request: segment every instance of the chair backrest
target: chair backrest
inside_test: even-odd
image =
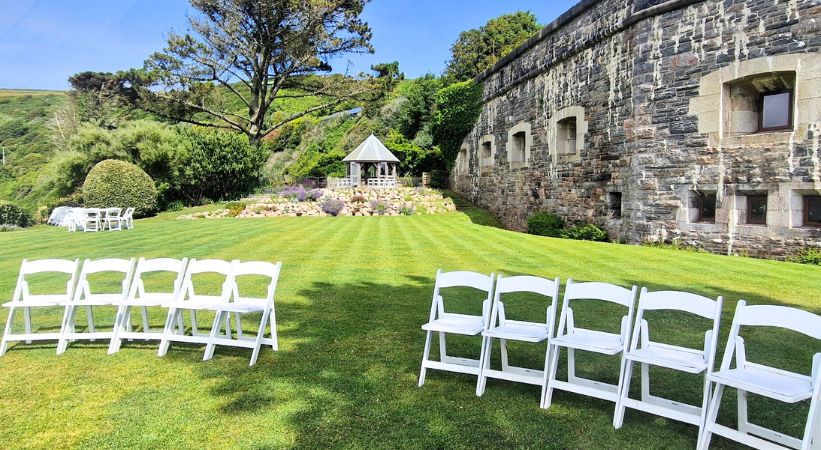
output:
[[[187,258],[178,259],[166,258],[145,259],[141,257],[138,261],[134,273],[134,277],[129,292],[128,298],[132,300],[138,298],[143,298],[147,296],[142,274],[164,272],[176,275],[170,292],[166,291],[159,292],[153,291],[147,295],[160,295],[170,298],[168,300],[175,300],[179,297],[181,292],[186,269],[188,262]]]
[[[233,270],[234,262],[214,259],[202,260],[191,258],[188,263],[183,282],[183,294],[179,300],[195,300],[198,298],[205,298],[212,299],[216,296],[203,295],[197,294],[194,288],[192,279],[193,275],[208,273],[217,274],[224,277],[219,297],[221,301],[228,302],[233,291]]]
[[[122,211],[122,209],[113,207],[114,208],[107,208],[105,209],[106,217],[112,219],[119,219]]]
[[[84,208],[83,211],[85,217],[90,218],[96,218],[101,215],[101,210],[98,208]]]
[[[129,219],[131,219],[132,218],[135,211],[135,208],[133,207],[127,207],[125,211],[122,216],[122,218]]]
[[[503,324],[507,318],[504,312],[502,294],[519,293],[530,293],[547,297],[551,300],[547,303],[546,312],[546,323],[549,327],[550,336],[552,337],[555,323],[556,309],[556,304],[559,294],[560,280],[558,277],[553,280],[532,276],[523,276],[503,277],[500,273],[497,277],[493,305],[492,303],[491,318],[487,325],[489,327],[495,325],[498,319],[500,324]]]
[[[74,295],[74,300],[91,299],[97,296],[110,296],[113,294],[96,294],[92,292],[88,276],[93,274],[102,273],[115,273],[122,274],[121,290],[116,293],[119,297],[119,301],[125,300],[128,294],[132,279],[134,267],[135,259],[104,258],[95,260],[86,259],[83,264],[78,281],[78,286]]]
[[[233,268],[233,276],[232,295],[234,302],[241,298],[243,301],[256,300],[273,301],[276,287],[281,269],[281,262],[274,263],[259,261],[252,261],[246,262],[234,261]],[[269,278],[266,294],[265,298],[251,297],[245,295],[241,296],[239,292],[239,285],[237,280],[245,276],[260,276]]]
[[[629,289],[609,283],[595,282],[574,283],[572,279],[568,279],[564,294],[564,302],[562,308],[559,327],[560,333],[564,330],[571,333],[575,326],[572,309],[570,305],[571,301],[578,300],[586,300],[601,301],[613,303],[626,307],[628,311],[626,315],[622,317],[622,335],[625,340],[630,337],[624,334],[629,330],[629,326],[633,318],[634,306],[637,289],[636,285]]]
[[[706,331],[703,351],[708,365],[712,368],[717,341],[723,304],[723,297],[719,296],[716,300],[690,293],[677,291],[663,291],[649,292],[646,288],[642,288],[639,300],[636,316],[636,323],[631,341],[631,350],[649,345],[649,324],[644,317],[645,311],[679,311],[699,316],[712,321],[712,328]]]
[[[483,317],[488,318],[490,311],[490,305],[492,300],[493,290],[494,274],[486,275],[474,272],[466,271],[442,272],[440,268],[437,272],[430,318],[432,322],[436,317],[437,311],[440,315],[445,313],[444,305],[444,301],[440,293],[441,288],[463,287],[472,288],[482,291],[486,293],[486,297],[483,302]]]
[[[76,283],[78,271],[79,260],[45,259],[32,261],[26,260],[22,261],[17,284],[11,301],[32,301],[45,300],[46,297],[65,296],[65,300],[72,298]],[[47,273],[60,274],[66,274],[70,277],[66,285],[65,291],[61,292],[32,295],[29,290],[28,276],[38,274],[49,274]]]
[[[745,300],[740,300],[737,305],[729,338],[723,359],[721,369],[725,370],[730,368],[733,356],[737,351],[736,360],[739,366],[746,364],[746,353],[743,349],[743,340],[739,335],[741,327],[775,327],[794,331],[821,341],[821,316],[800,309],[784,306],[762,305],[747,305]],[[814,362],[814,371],[820,370],[821,361]],[[821,359],[817,353],[815,360]]]

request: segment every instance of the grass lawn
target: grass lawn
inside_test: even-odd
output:
[[[427,320],[436,269],[527,274],[645,286],[651,289],[680,289],[726,299],[720,353],[723,349],[736,301],[790,305],[821,314],[821,267],[630,246],[549,239],[515,233],[471,222],[489,223],[474,210],[442,216],[244,219],[175,221],[176,213],[137,222],[135,230],[116,233],[72,233],[50,227],[0,234],[0,298],[10,299],[22,258],[183,257],[284,261],[276,302],[281,351],[262,350],[257,366],[248,368],[249,350],[219,348],[213,360],[203,363],[201,346],[173,345],[166,357],[156,358],[156,343],[127,343],[115,356],[106,356],[107,342],[75,343],[59,358],[52,343],[13,346],[0,364],[0,447],[277,448],[383,447],[452,448],[479,447],[590,448],[694,448],[697,428],[628,410],[622,430],[612,428],[613,404],[558,391],[549,412],[538,408],[538,387],[489,380],[485,396],[475,397],[475,377],[429,371],[425,387],[415,387],[425,337],[419,326]],[[776,362],[807,374],[819,343],[796,336],[759,330],[746,335],[750,360]],[[808,405],[785,406],[755,398],[751,399],[751,420],[798,435],[803,429]],[[701,394],[700,380],[664,371],[653,371],[653,392],[693,402]],[[700,347],[706,323],[666,314],[649,320],[662,326],[664,338]],[[617,360],[580,356],[580,373],[611,382],[617,380]],[[578,308],[577,322],[616,328],[619,310]],[[521,345],[512,347],[511,363],[542,367],[545,352],[542,345]],[[458,291],[445,299],[456,309],[478,311],[477,294]],[[535,320],[544,315],[544,305],[529,304],[524,297],[507,312]],[[452,339],[448,353],[478,357],[478,339]],[[38,327],[59,325],[61,310],[34,313]],[[719,421],[733,424],[735,395],[730,389]],[[113,311],[98,314],[97,323],[113,323]],[[713,444],[719,448],[736,448],[736,444],[715,437]],[[151,315],[155,326],[165,317],[159,310]],[[700,327],[698,331],[677,331],[686,326]]]

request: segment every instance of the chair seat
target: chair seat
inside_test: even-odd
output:
[[[141,297],[125,301],[124,303],[131,306],[163,306],[173,302],[174,295],[167,293],[144,293]]]
[[[789,403],[794,403],[811,398],[813,390],[812,382],[810,377],[755,365],[749,364],[743,368],[724,370],[708,375],[711,380],[728,386]]]
[[[484,328],[484,322],[482,316],[477,316],[449,313],[443,313],[440,318],[423,325],[422,329],[426,331],[433,331],[458,334],[467,335],[476,335],[482,332]]]
[[[174,307],[182,309],[197,310],[203,310],[214,309],[219,305],[224,305],[225,303],[221,297],[213,296],[199,296],[194,299],[174,302],[164,302],[161,306],[169,308]]]
[[[537,323],[516,321],[507,320],[504,325],[498,326],[482,332],[482,335],[487,337],[505,339],[527,342],[540,342],[549,337],[549,333],[546,325]]]
[[[551,343],[561,346],[571,348],[610,355],[614,355],[622,351],[624,347],[621,341],[621,335],[615,334],[583,329],[575,329],[572,333],[560,336],[552,340]]]
[[[707,369],[707,364],[701,351],[668,345],[651,344],[646,347],[628,352],[625,356],[626,358],[640,363],[644,363],[692,373],[699,373]]]
[[[13,301],[7,302],[2,305],[4,307],[39,307],[62,306],[66,299],[66,295],[31,295],[29,299],[18,301]]]
[[[264,303],[251,301],[244,301],[240,299],[240,300],[228,303],[227,304],[223,303],[213,306],[214,310],[243,313],[256,312],[260,312],[265,310],[266,306]]]
[[[68,306],[68,305],[81,306],[98,306],[119,305],[122,300],[122,294],[94,294],[89,298],[73,301],[65,301],[61,304]]]

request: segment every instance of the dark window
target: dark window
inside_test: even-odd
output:
[[[557,122],[557,138],[558,154],[577,154],[577,117],[568,117]]]
[[[696,222],[715,223],[716,207],[716,197],[715,193],[697,193],[694,197],[693,207],[696,208],[697,215]]]
[[[610,192],[608,195],[608,203],[610,216],[613,218],[622,218],[622,193],[618,192]]]
[[[526,132],[520,132],[513,135],[511,161],[518,162],[524,162],[525,158],[526,138]]]
[[[747,198],[747,224],[766,224],[767,206],[767,195],[749,195]]]
[[[792,91],[784,91],[780,92],[776,92],[761,94],[760,99],[760,116],[759,131],[765,131],[792,129]]]
[[[481,162],[483,166],[489,166],[493,164],[492,157],[492,147],[490,142],[485,142],[481,144],[482,153],[481,156]]]
[[[821,196],[804,196],[804,226],[821,226]]]

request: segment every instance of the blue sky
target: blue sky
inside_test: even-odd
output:
[[[168,31],[184,32],[187,28],[186,14],[190,7],[187,0],[0,0],[2,11],[0,15],[0,88],[66,89],[68,76],[84,70],[113,71],[140,66],[150,53],[162,49]],[[374,0],[365,8],[364,19],[372,26],[374,55],[350,55],[336,63],[335,68],[344,72],[350,60],[352,73],[365,71],[374,63],[398,60],[402,71],[410,78],[427,73],[441,73],[449,54],[449,48],[461,31],[482,25],[489,19],[504,13],[520,10],[531,10],[544,25],[575,4],[573,0]]]

